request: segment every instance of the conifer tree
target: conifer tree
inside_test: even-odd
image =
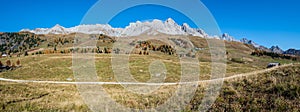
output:
[[[11,66],[11,61],[9,60],[7,60],[6,63],[7,66]]]
[[[16,62],[17,66],[20,66],[21,64],[20,60],[18,59]]]

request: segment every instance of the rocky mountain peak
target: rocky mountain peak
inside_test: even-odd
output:
[[[273,46],[270,48],[271,52],[272,52],[276,53],[281,54],[284,52],[279,46]]]
[[[114,28],[109,25],[105,24],[85,25],[79,25],[74,27],[68,28],[66,28],[58,24],[51,28],[38,28],[34,30],[28,30],[30,29],[22,30],[23,31],[28,31],[37,34],[66,34],[75,33],[96,34],[104,34],[109,36],[122,37],[134,36],[138,36],[142,34],[155,35],[159,33],[170,35],[186,35],[197,36],[205,38],[215,38],[216,36],[210,36],[206,34],[204,30],[197,28],[191,28],[187,23],[183,23],[182,25],[177,24],[174,19],[170,18],[168,18],[168,19],[164,21],[156,19],[155,19],[151,21],[147,21],[143,22],[139,21],[131,23],[127,26],[124,28]],[[234,41],[233,37],[226,33],[226,34],[218,36],[217,37],[217,39],[221,39],[229,41]]]

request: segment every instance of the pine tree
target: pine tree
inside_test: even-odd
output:
[[[3,64],[0,60],[0,68],[1,66],[2,68]]]
[[[29,55],[27,51],[25,51],[24,56],[28,56]]]
[[[104,53],[108,53],[108,52],[107,48],[104,48]]]

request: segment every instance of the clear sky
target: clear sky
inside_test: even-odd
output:
[[[300,28],[298,28],[300,25],[300,1],[298,0],[201,0],[211,12],[217,21],[222,32],[226,32],[238,39],[245,37],[267,47],[271,47],[271,45],[278,45],[285,50],[289,48],[295,48],[300,49]],[[0,23],[0,32],[15,32],[26,27],[32,29],[42,27],[51,27],[57,24],[67,27],[71,27],[80,24],[82,18],[92,5],[98,1],[96,0],[0,0],[0,14],[1,12]],[[158,7],[145,6],[138,9],[128,10],[128,13],[133,13],[139,15],[132,18],[128,17],[124,14],[119,14],[120,17],[124,16],[124,20],[112,20],[112,26],[121,27],[128,25],[128,21],[133,22],[137,20],[142,20],[153,19],[155,18],[164,20],[170,17],[180,24],[187,22],[193,27],[195,27],[189,19],[178,15],[181,15],[175,11],[164,8]],[[152,13],[141,13],[146,10],[154,12]],[[161,13],[153,13],[158,11]]]

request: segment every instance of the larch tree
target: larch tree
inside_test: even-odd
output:
[[[16,62],[17,66],[20,66],[21,64],[20,60],[18,59]]]
[[[11,66],[11,61],[9,60],[7,60],[6,63],[7,66]]]

